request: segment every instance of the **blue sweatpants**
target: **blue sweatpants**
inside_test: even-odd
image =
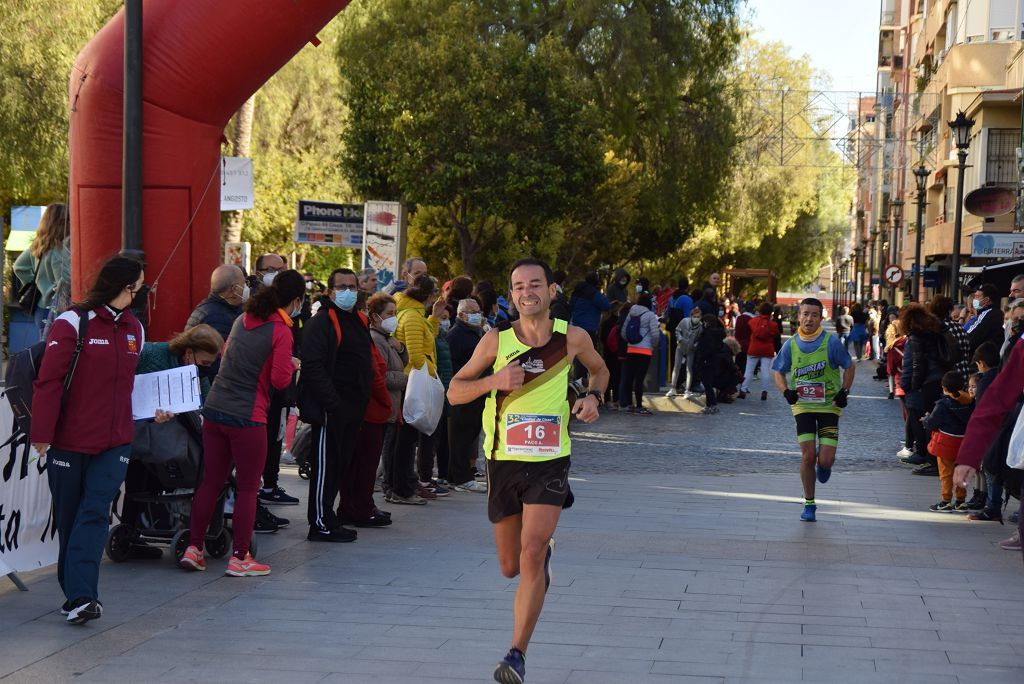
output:
[[[97,454],[85,454],[62,450],[51,447],[46,454],[48,481],[53,501],[54,515],[59,539],[58,580],[68,601],[83,599],[97,600],[99,567],[108,532],[110,508],[113,498],[124,481],[132,445],[122,445]]]

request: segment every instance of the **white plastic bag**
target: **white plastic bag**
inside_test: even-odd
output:
[[[1009,441],[1006,461],[1008,466],[1015,469],[1024,470],[1024,410],[1019,414]]]
[[[406,423],[426,435],[434,434],[444,409],[444,390],[442,382],[439,378],[430,375],[425,361],[422,367],[414,369],[409,375],[403,407],[403,415]]]

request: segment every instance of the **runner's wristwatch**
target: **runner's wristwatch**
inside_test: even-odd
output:
[[[594,396],[597,400],[599,406],[603,404],[603,395],[600,391],[592,390],[587,392],[584,396]]]

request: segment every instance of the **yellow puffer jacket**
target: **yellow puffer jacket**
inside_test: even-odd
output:
[[[400,292],[395,296],[398,321],[398,325],[394,337],[405,345],[408,353],[408,363],[404,370],[408,374],[415,368],[421,367],[425,361],[431,375],[437,378],[435,340],[440,321],[435,316],[425,317],[424,304]]]

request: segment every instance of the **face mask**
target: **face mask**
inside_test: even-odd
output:
[[[263,275],[262,280],[263,285],[268,286],[272,286],[275,278],[277,274],[274,272],[270,272],[272,273],[267,273]]]
[[[380,324],[380,328],[389,335],[393,335],[397,329],[398,321],[397,316],[392,316],[385,319],[381,319]]]
[[[719,312],[719,316],[721,317],[725,315],[725,311],[722,309],[720,309]]]
[[[624,287],[628,284],[628,280],[626,279],[622,279],[619,281],[619,285]]]
[[[643,289],[641,285],[636,285],[635,287],[635,291],[638,293],[642,293],[643,291]]]
[[[355,291],[349,290],[342,290],[334,292],[334,303],[340,308],[345,311],[351,311],[356,304],[358,295]]]
[[[243,286],[240,295],[241,302],[245,303],[249,299],[251,292],[250,288],[247,284]]]
[[[973,307],[976,311],[977,310],[981,309],[982,307],[981,301],[979,299],[975,298],[972,302]]]
[[[472,326],[477,327],[481,327],[483,320],[482,313],[471,313],[467,315],[467,323]]]
[[[302,307],[298,305],[294,310],[290,312],[290,318],[295,319],[299,316],[300,316],[302,311]]]
[[[202,365],[197,365],[197,376],[200,378],[204,378],[211,377],[211,367]]]
[[[450,329],[451,325],[451,321],[446,319],[440,322],[440,329],[443,333],[447,333]]]
[[[306,281],[305,284],[305,289],[310,292],[313,288],[313,282],[311,281]]]

